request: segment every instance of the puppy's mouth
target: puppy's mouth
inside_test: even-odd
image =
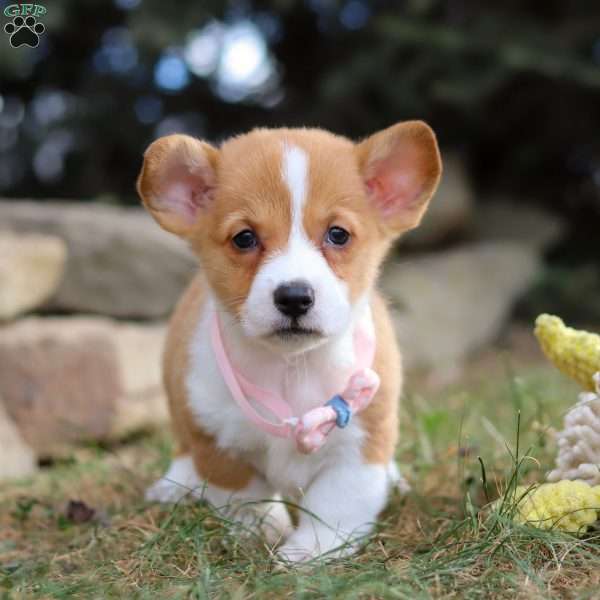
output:
[[[303,327],[295,324],[294,324],[276,329],[271,335],[284,340],[288,340],[306,338],[316,338],[323,337],[323,333],[315,329]]]

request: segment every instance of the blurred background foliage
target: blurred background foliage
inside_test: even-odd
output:
[[[157,136],[181,130],[214,141],[256,126],[311,125],[358,137],[402,119],[424,118],[436,129],[444,152],[458,153],[467,165],[478,203],[501,194],[517,202],[539,204],[569,220],[569,235],[549,252],[556,269],[540,284],[538,294],[555,293],[558,286],[575,304],[581,293],[600,292],[598,250],[600,198],[600,3],[596,0],[505,0],[501,3],[470,0],[261,0],[170,2],[155,0],[46,0],[45,31],[37,48],[11,48],[4,33],[0,55],[0,194],[7,197],[94,199],[126,204],[136,202],[134,184],[144,147]]]

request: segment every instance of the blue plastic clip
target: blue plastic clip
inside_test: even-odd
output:
[[[336,395],[328,401],[325,405],[331,407],[335,411],[336,415],[336,426],[340,428],[345,428],[348,424],[350,420],[352,413],[350,408],[348,404],[341,395]]]

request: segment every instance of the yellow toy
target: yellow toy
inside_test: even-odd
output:
[[[600,335],[567,327],[559,317],[543,314],[536,319],[535,334],[543,351],[550,361],[561,371],[581,384],[584,389],[592,391],[596,388],[593,379],[594,374],[600,371]]]
[[[569,533],[580,534],[585,532],[590,525],[597,521],[600,508],[600,486],[592,486],[582,481],[574,481],[564,480],[556,483],[545,483],[529,489],[524,486],[518,486],[514,492],[514,499],[516,503],[514,519],[520,523],[529,524],[542,529],[557,529]]]
[[[543,314],[536,319],[535,334],[544,353],[558,369],[581,384],[587,391],[579,395],[579,402],[569,410],[564,419],[564,428],[556,437],[559,449],[555,468],[547,475],[550,482],[528,488],[523,486],[518,486],[510,498],[516,503],[514,520],[544,529],[554,528],[567,532],[579,534],[585,532],[590,525],[597,521],[600,508],[600,436],[600,335],[567,327],[559,317]]]
[[[567,327],[560,318],[544,314],[537,317],[535,333],[546,356],[564,373],[576,380],[588,391],[580,394],[578,403],[569,410],[564,419],[564,429],[557,434],[556,439],[559,449],[556,461],[556,468],[549,473],[548,480],[554,482],[564,479],[585,481],[591,485],[600,484],[600,335]]]

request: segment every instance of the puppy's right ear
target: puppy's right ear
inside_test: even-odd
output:
[[[216,171],[218,159],[218,151],[208,144],[186,135],[177,134],[159,138],[150,145],[144,155],[144,163],[137,181],[137,190],[146,208],[163,228],[182,237],[190,236],[201,212],[209,207],[213,199],[216,186]]]

